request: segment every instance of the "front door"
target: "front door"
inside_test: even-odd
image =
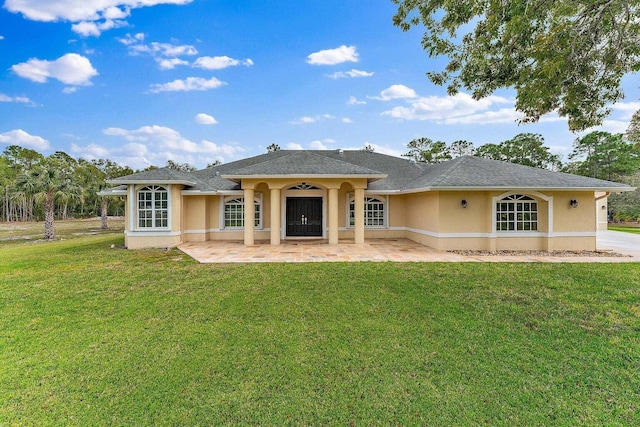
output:
[[[286,199],[286,236],[307,236],[322,237],[322,197],[291,197]]]

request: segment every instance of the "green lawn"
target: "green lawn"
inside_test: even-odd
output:
[[[609,231],[618,231],[632,233],[636,234],[640,234],[640,227],[636,226],[613,225],[609,225],[608,228]]]
[[[123,244],[121,236],[106,234],[48,243],[0,244],[0,426],[199,425],[446,425],[640,425],[640,268],[639,264],[349,263],[200,265],[178,251],[110,249]]]

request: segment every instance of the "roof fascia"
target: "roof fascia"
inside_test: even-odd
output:
[[[107,183],[116,185],[135,184],[160,185],[164,184],[169,185],[177,184],[186,185],[191,185],[189,186],[197,185],[197,183],[192,181],[174,180],[120,180],[114,179],[116,180],[106,180]]]
[[[288,174],[266,175],[230,175],[224,174],[220,176],[225,179],[233,180],[252,179],[280,179],[284,178],[289,179],[298,179],[329,178],[349,179],[356,178],[364,178],[377,180],[387,178],[388,174]]]
[[[96,194],[100,196],[120,196],[127,195],[127,191],[125,190],[113,190],[115,191],[109,190],[102,190],[96,193]]]

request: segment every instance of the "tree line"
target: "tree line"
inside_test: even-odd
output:
[[[108,159],[91,160],[75,159],[60,150],[46,157],[37,151],[13,145],[6,148],[0,156],[0,191],[2,203],[0,205],[0,221],[45,221],[45,239],[53,239],[53,222],[55,218],[61,219],[82,218],[103,216],[103,227],[106,228],[106,215],[124,215],[123,201],[116,198],[101,197],[96,194],[107,186],[106,180],[130,174],[134,172],[131,168],[121,166]]]

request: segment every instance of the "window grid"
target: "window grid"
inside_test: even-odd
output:
[[[226,202],[224,210],[224,224],[225,228],[240,228],[244,227],[244,198],[236,198]],[[254,200],[254,227],[260,227],[260,204],[258,200]]]
[[[372,227],[380,227],[385,225],[384,221],[385,215],[385,203],[380,199],[372,197],[365,197],[364,204],[364,208],[365,226]],[[355,226],[355,201],[352,199],[349,206],[349,223],[351,227]]]
[[[520,195],[513,195],[505,198],[498,202],[496,206],[496,223],[497,231],[538,231],[538,204],[534,199],[528,196]]]
[[[168,228],[168,192],[164,187],[156,186],[148,186],[138,190],[138,226],[141,228]]]

